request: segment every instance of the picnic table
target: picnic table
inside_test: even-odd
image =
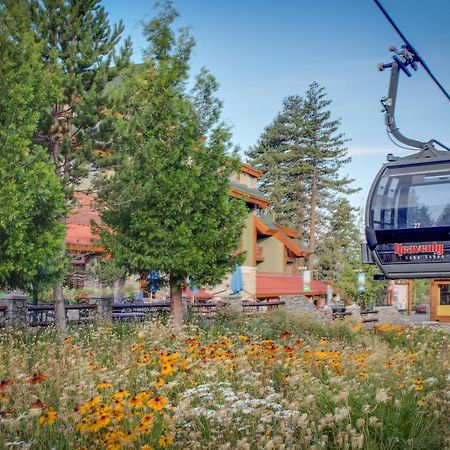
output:
[[[370,317],[368,316],[378,314],[379,311],[374,309],[362,309],[360,313],[363,318],[362,321],[363,323],[367,323],[378,322],[378,318],[376,317]]]
[[[132,303],[112,303],[112,320],[116,319],[128,321],[129,320],[143,320],[145,316],[149,314],[153,311],[166,311],[170,309],[170,302],[154,302],[150,303],[138,302]]]
[[[345,307],[333,307],[332,310],[332,319],[343,319],[348,316],[351,316],[352,314],[351,312],[347,311]]]
[[[54,304],[28,304],[27,307],[30,320],[30,325],[35,326],[47,326],[54,323],[55,319]],[[65,306],[66,318],[69,323],[83,323],[93,321],[95,316],[95,312],[97,308],[96,304],[69,304]]]

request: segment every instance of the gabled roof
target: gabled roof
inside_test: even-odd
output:
[[[269,205],[270,201],[262,192],[257,189],[249,187],[243,184],[234,181],[230,181],[230,192],[233,197],[246,200],[250,203],[254,203],[262,208],[265,208]]]
[[[250,166],[250,165],[245,163],[241,163],[241,168],[242,172],[246,173],[252,176],[257,178],[261,177],[262,173],[263,172],[259,170],[254,167]]]
[[[256,298],[262,298],[277,297],[289,295],[305,295],[309,296],[318,295],[326,295],[328,287],[326,283],[316,280],[311,280],[311,290],[307,292],[304,291],[303,284],[303,277],[300,275],[293,275],[270,273],[257,273],[256,278]]]
[[[285,227],[283,227],[274,222],[270,217],[264,214],[259,214],[261,215],[255,216],[255,225],[258,231],[262,234],[269,236],[274,236],[279,240],[297,257],[306,256],[312,253],[308,250],[303,248],[293,239],[284,231]],[[288,229],[297,234],[294,230]]]

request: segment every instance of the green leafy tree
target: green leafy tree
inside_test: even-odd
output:
[[[170,284],[171,312],[174,325],[179,328],[183,319],[181,292],[187,277],[197,286],[219,282],[240,259],[232,253],[237,248],[245,214],[244,204],[229,197],[229,178],[236,165],[227,154],[230,149],[230,132],[219,120],[220,103],[214,96],[216,81],[205,71],[201,71],[192,94],[185,90],[189,75],[189,61],[194,42],[185,29],[174,32],[173,24],[178,15],[169,3],[164,3],[155,18],[146,24],[144,29],[148,44],[144,64],[133,68],[124,80],[122,89],[116,96],[128,99],[127,107],[121,113],[128,119],[118,123],[119,133],[123,138],[112,161],[114,170],[100,182],[99,200],[104,226],[101,234],[104,245],[111,251],[114,264],[125,269],[129,274],[157,270],[167,275]]]
[[[129,39],[120,51],[116,54],[117,45],[123,30],[122,22],[111,28],[104,7],[100,5],[100,0],[25,0],[31,12],[33,30],[36,38],[42,45],[41,59],[47,70],[54,74],[53,82],[56,89],[56,95],[52,96],[50,106],[42,109],[38,129],[34,136],[34,142],[45,147],[53,163],[55,173],[61,181],[69,206],[72,202],[72,192],[82,178],[86,176],[89,164],[95,162],[95,150],[110,147],[113,142],[113,116],[109,114],[110,106],[107,89],[107,83],[114,79],[128,62],[131,50]],[[61,337],[66,333],[66,327],[62,283],[57,283],[54,287],[53,292],[57,328]],[[65,223],[64,214],[60,222]]]
[[[327,109],[332,101],[326,99],[325,89],[314,82],[309,87],[304,98],[297,96],[287,97],[284,101],[282,110],[272,124],[266,129],[257,145],[249,150],[250,163],[263,170],[261,189],[270,195],[275,204],[276,220],[288,223],[309,237],[309,248],[315,251],[319,228],[326,227],[330,212],[330,208],[337,195],[348,194],[358,191],[351,187],[353,180],[341,176],[340,171],[350,160],[345,145],[346,140],[343,134],[339,132],[340,120],[331,119],[331,112]],[[312,270],[313,258],[309,258],[308,267]]]
[[[31,138],[36,130],[36,126],[40,111],[48,105],[48,97],[51,92],[51,75],[45,69],[40,59],[42,45],[36,42],[30,31],[30,22],[25,5],[19,2],[11,2],[6,9],[4,2],[0,7],[0,77],[2,84],[0,101],[0,286],[28,290],[37,283],[38,277],[40,284],[50,282],[60,275],[63,262],[60,258],[64,245],[65,227],[57,219],[66,212],[64,198],[59,180],[55,175],[45,149],[32,143]]]

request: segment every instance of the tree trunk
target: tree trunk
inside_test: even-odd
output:
[[[315,237],[316,233],[317,201],[317,170],[315,169],[313,173],[311,191],[311,196],[310,223],[309,250],[312,252],[308,259],[308,263],[307,266],[309,271],[311,271],[311,277],[313,272],[314,264],[314,253],[316,245],[316,239]]]
[[[171,275],[170,278],[170,308],[172,323],[175,329],[176,330],[180,330],[183,324],[183,313],[182,294],[182,290],[180,281],[176,278]]]
[[[67,323],[65,313],[64,301],[63,294],[62,284],[60,283],[53,287],[53,295],[55,315],[55,322],[58,340],[60,341],[67,337]]]
[[[53,288],[53,298],[55,313],[55,322],[58,340],[63,340],[67,335],[67,324],[65,312],[62,284],[60,281]],[[50,134],[50,141],[51,157],[53,160],[55,167],[55,173],[58,178],[62,180],[63,173],[60,158],[61,139],[58,130],[58,119],[59,110],[58,105],[55,105],[53,109],[53,113],[55,120],[53,128]],[[60,218],[60,222],[65,223],[65,217]]]

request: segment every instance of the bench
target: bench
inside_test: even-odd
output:
[[[378,322],[378,318],[374,317],[364,317],[367,316],[376,314],[380,311],[376,310],[370,309],[361,310],[361,312],[360,313],[362,317],[362,323],[371,323]]]

